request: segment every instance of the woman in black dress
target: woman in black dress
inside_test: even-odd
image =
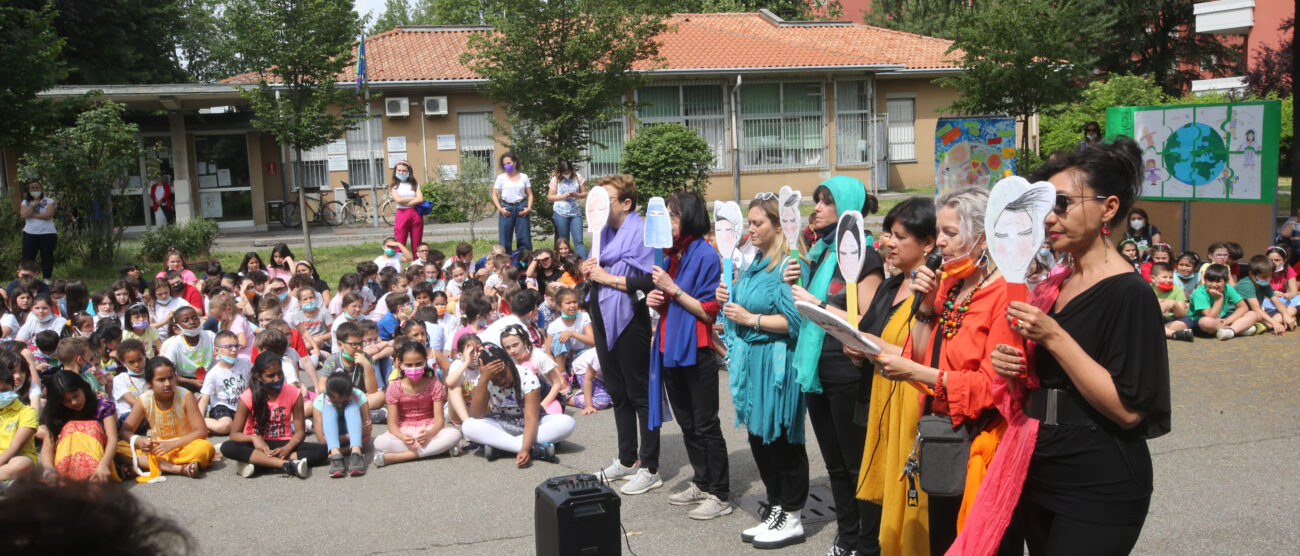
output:
[[[1036,286],[1035,295],[1060,291],[1040,304],[1047,312],[1027,303],[1012,303],[1007,314],[1013,328],[1035,344],[1026,349],[1041,386],[1028,394],[1024,414],[1041,422],[1018,508],[1031,554],[1127,554],[1136,543],[1149,507],[1153,481],[1152,464],[1146,441],[1170,431],[1170,406],[1168,360],[1158,303],[1150,286],[1114,251],[1112,233],[1122,224],[1139,191],[1141,152],[1133,140],[1121,138],[1112,143],[1073,153],[1039,168],[1030,181],[1049,180],[1057,190],[1056,207],[1045,221],[1052,250],[1069,255],[1073,268]],[[1028,361],[1017,350],[999,345],[992,355],[996,370],[1008,380],[1018,380]]]

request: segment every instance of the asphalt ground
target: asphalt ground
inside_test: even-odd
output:
[[[131,491],[190,531],[205,554],[263,554],[288,552],[329,554],[525,554],[534,552],[534,487],[551,477],[602,469],[616,453],[612,415],[609,410],[578,419],[577,432],[559,447],[560,464],[539,463],[517,470],[511,457],[489,462],[477,456],[442,457],[370,470],[363,478],[329,479],[321,467],[306,481],[267,473],[248,479],[238,477],[227,463],[218,463],[198,480],[175,476],[158,485],[129,485]],[[1300,504],[1300,483],[1294,458],[1300,451],[1297,359],[1300,335],[1170,344],[1174,432],[1151,442],[1155,468],[1155,492],[1145,528],[1134,552],[1138,554],[1295,554],[1300,546],[1300,531],[1294,524]],[[686,509],[667,505],[666,496],[684,487],[691,474],[677,425],[666,423],[662,438],[662,489],[622,498],[622,522],[629,547],[639,556],[759,553],[739,540],[740,531],[756,522],[742,510],[707,522],[689,520]],[[734,414],[729,395],[723,394],[721,413],[729,451],[733,497],[761,494],[761,485],[742,430],[732,426]],[[807,543],[772,552],[783,554],[824,554],[836,536],[833,521],[809,525]],[[810,427],[808,449],[813,487],[828,484],[824,467]]]

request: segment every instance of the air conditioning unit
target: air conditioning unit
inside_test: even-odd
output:
[[[405,97],[385,98],[385,117],[404,117],[409,116],[409,99]]]
[[[424,99],[424,114],[427,116],[445,116],[448,112],[447,96],[426,96]]]

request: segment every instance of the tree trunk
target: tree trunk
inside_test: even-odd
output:
[[[302,168],[300,167],[294,170],[294,176],[298,186],[298,204],[302,230],[302,234],[305,246],[305,259],[314,262],[311,239],[309,228],[309,220],[306,210],[306,194]],[[297,157],[297,161],[301,164],[302,160],[302,148],[295,147]]]
[[[1300,197],[1297,193],[1295,181],[1300,174],[1300,141],[1297,141],[1293,135],[1290,155],[1292,184],[1291,188],[1290,207],[1291,214],[1295,214],[1300,208]],[[1293,98],[1300,85],[1300,62],[1296,62],[1296,57],[1293,52],[1292,59],[1291,76],[1292,92]],[[1293,129],[1300,126],[1300,114],[1296,113],[1293,105]],[[1300,12],[1300,0],[1295,0],[1295,10]],[[1295,27],[1292,26],[1292,45],[1294,46]]]

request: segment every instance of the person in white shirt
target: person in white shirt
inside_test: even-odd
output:
[[[400,243],[405,243],[409,233],[411,250],[413,250],[422,242],[423,226],[423,217],[418,213],[417,206],[423,203],[425,199],[418,183],[413,177],[411,165],[405,161],[399,161],[394,166],[393,181],[390,185],[390,193],[396,205],[394,228],[394,235]]]
[[[172,296],[170,284],[165,280],[156,280],[152,285],[154,296],[154,302],[149,305],[150,312],[151,326],[158,331],[161,338],[168,339],[171,333],[170,324],[170,319],[175,312],[184,307],[192,307],[189,303],[181,298]]]
[[[187,305],[175,311],[172,319],[179,330],[178,334],[167,339],[163,344],[161,355],[171,360],[175,366],[177,380],[179,385],[195,393],[200,392],[207,369],[212,367],[214,356],[214,335],[211,331],[202,330],[200,326],[201,322],[196,310]]]
[[[247,387],[251,371],[251,364],[247,358],[239,357],[239,347],[236,334],[227,330],[218,333],[215,338],[215,356],[212,368],[205,375],[198,402],[199,411],[205,414],[205,423],[210,433],[220,435],[228,435],[238,406],[239,397]]]
[[[35,340],[36,335],[44,331],[49,330],[61,335],[67,323],[67,319],[54,314],[54,302],[46,295],[39,295],[33,300],[24,324],[20,327],[15,336],[15,340],[31,345]]]
[[[510,151],[501,156],[500,161],[503,172],[496,177],[493,187],[492,200],[499,214],[499,243],[508,252],[513,252],[513,240],[517,238],[519,249],[531,249],[530,218],[533,202],[533,194],[528,176],[520,172],[518,158]]]
[[[412,260],[411,251],[403,244],[398,241],[394,237],[390,236],[383,239],[383,255],[376,257],[373,262],[378,266],[380,270],[386,267],[390,267],[400,272],[403,270],[403,264],[408,263]]]
[[[57,243],[57,232],[53,219],[56,206],[53,198],[44,196],[42,184],[33,181],[27,185],[20,208],[20,216],[25,219],[22,235],[22,243],[21,256],[23,260],[35,261],[38,253],[40,254],[43,277],[50,280],[53,276],[54,254]]]

